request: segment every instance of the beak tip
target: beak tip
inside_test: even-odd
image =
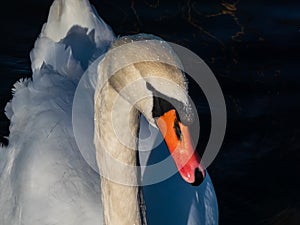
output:
[[[193,186],[199,186],[204,180],[206,175],[204,174],[206,173],[204,169],[202,172],[199,168],[196,168],[194,174],[194,178],[195,178],[193,183],[190,184]]]

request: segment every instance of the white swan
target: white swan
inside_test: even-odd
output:
[[[6,105],[6,114],[11,122],[8,148],[0,148],[0,225],[46,225],[50,224],[69,225],[83,224],[88,225],[104,224],[109,225],[145,224],[143,201],[138,187],[125,185],[113,181],[122,177],[122,183],[138,184],[138,174],[136,169],[125,168],[113,165],[111,160],[116,159],[129,165],[136,166],[136,152],[118,142],[114,137],[113,126],[109,117],[115,106],[119,115],[115,118],[120,127],[126,126],[124,116],[130,114],[132,132],[138,133],[138,115],[140,110],[151,124],[157,124],[163,130],[170,117],[176,118],[175,110],[162,108],[154,110],[153,96],[135,103],[136,110],[126,111],[134,102],[136,92],[145,92],[149,97],[155,90],[166,96],[170,96],[169,90],[150,81],[145,81],[150,71],[154,71],[156,76],[172,80],[185,89],[185,81],[181,73],[172,67],[157,63],[142,63],[133,67],[126,67],[116,73],[113,78],[100,89],[99,85],[114,63],[114,54],[105,56],[98,69],[98,87],[95,95],[95,143],[97,151],[97,161],[103,177],[100,190],[100,177],[84,159],[76,142],[72,125],[72,107],[75,90],[82,75],[92,61],[105,53],[113,41],[113,50],[137,38],[145,39],[145,36],[124,37],[116,40],[112,31],[100,18],[87,0],[55,0],[51,7],[48,19],[31,53],[32,69],[33,73],[32,80],[21,80],[15,84],[13,100]],[[199,187],[188,185],[178,174],[164,181],[143,188],[148,224],[193,224],[218,224],[217,202],[212,184],[208,175]],[[133,92],[125,87],[137,78],[141,78],[142,82]],[[180,171],[183,178],[192,183],[196,181],[194,173]],[[137,145],[136,139],[119,129],[133,147]],[[186,103],[186,95],[180,95],[176,97],[177,102]],[[180,122],[179,129],[180,135],[186,135],[185,126]],[[144,178],[153,176],[152,172],[145,170]],[[203,175],[204,171],[199,167],[198,176]],[[124,79],[124,74],[130,74],[128,80]],[[170,150],[173,144],[167,141]],[[154,117],[153,112],[157,113],[158,120]],[[140,54],[146,50],[142,46]],[[120,104],[112,104],[114,99]],[[94,120],[87,115],[87,120]],[[103,149],[110,154],[103,154]],[[198,165],[193,165],[193,172]],[[93,98],[85,100],[92,102]],[[172,78],[168,77],[172,71]],[[193,162],[198,162],[196,157]],[[89,136],[88,140],[94,138]]]

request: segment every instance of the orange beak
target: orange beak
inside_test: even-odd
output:
[[[200,157],[198,153],[194,149],[192,145],[188,127],[182,124],[177,118],[176,111],[173,109],[160,116],[156,121],[157,125],[159,128],[162,134],[170,152],[174,160],[180,174],[183,179],[187,182],[193,185],[199,185],[204,180],[205,176],[205,170],[201,163]]]

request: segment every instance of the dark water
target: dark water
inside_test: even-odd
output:
[[[116,34],[132,34],[140,32],[151,33],[160,36],[166,40],[183,45],[198,54],[210,67],[216,76],[224,92],[228,113],[228,124],[226,137],[220,153],[209,169],[218,196],[220,213],[220,225],[259,225],[300,224],[300,184],[299,180],[300,164],[300,122],[299,118],[300,108],[300,65],[300,1],[271,1],[267,3],[260,1],[176,1],[122,1],[92,0],[102,18],[112,27]],[[5,142],[3,136],[7,136],[9,123],[3,113],[4,106],[11,97],[10,90],[14,82],[22,77],[29,77],[31,73],[30,68],[29,53],[40,31],[42,25],[46,20],[49,7],[53,1],[40,1],[36,0],[20,1],[13,0],[9,2],[7,7],[2,6],[0,16],[1,33],[0,50],[0,133],[1,141]],[[200,112],[201,118],[209,118],[205,109]],[[203,103],[196,96],[195,101],[199,106]],[[198,89],[192,89],[192,95],[197,96]]]

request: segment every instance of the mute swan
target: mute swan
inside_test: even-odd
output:
[[[71,225],[83,224],[88,225],[104,224],[113,225],[146,224],[146,217],[149,224],[206,224],[218,224],[217,200],[208,173],[199,188],[188,185],[183,179],[190,183],[200,183],[205,175],[197,155],[193,155],[185,166],[179,156],[175,161],[180,173],[164,181],[144,187],[144,199],[139,188],[139,173],[135,166],[138,165],[136,149],[138,143],[135,137],[139,131],[139,115],[141,111],[146,120],[166,133],[166,143],[170,151],[175,151],[172,140],[176,140],[186,150],[192,150],[184,120],[181,121],[176,111],[152,93],[156,92],[171,97],[181,104],[187,104],[187,97],[182,93],[177,95],[169,89],[149,80],[150,74],[174,82],[182,89],[186,90],[186,82],[180,71],[170,66],[159,63],[146,62],[122,68],[105,84],[104,79],[113,66],[136,52],[128,52],[124,55],[106,55],[109,47],[113,50],[130,42],[154,37],[147,35],[116,38],[108,25],[104,23],[87,0],[55,0],[50,9],[49,16],[31,52],[32,72],[32,79],[22,79],[13,86],[14,97],[6,107],[6,114],[11,122],[8,148],[0,148],[0,225],[44,225],[48,224]],[[81,77],[95,59],[103,58],[97,67],[97,80],[96,91],[91,89],[89,94],[95,97],[95,117],[86,115],[83,121],[95,121],[95,133],[96,158],[102,178],[100,183],[100,176],[87,162],[77,145],[72,122],[72,106],[75,92]],[[115,139],[117,134],[123,136],[131,144],[127,146]],[[87,128],[83,127],[80,134],[88,140],[93,140],[92,136],[84,132]],[[140,54],[147,54],[148,47],[139,46]],[[122,130],[123,126],[127,126],[128,120],[129,115],[130,133]],[[144,95],[149,96],[135,103],[136,96]],[[154,175],[146,169],[143,173],[143,177]],[[137,87],[126,89],[126,86],[133,83]],[[164,146],[160,146],[159,153],[164,154]],[[114,125],[111,121],[112,113],[117,113],[114,117]],[[93,102],[93,99],[86,99],[86,102]],[[89,151],[95,151],[91,144]]]

